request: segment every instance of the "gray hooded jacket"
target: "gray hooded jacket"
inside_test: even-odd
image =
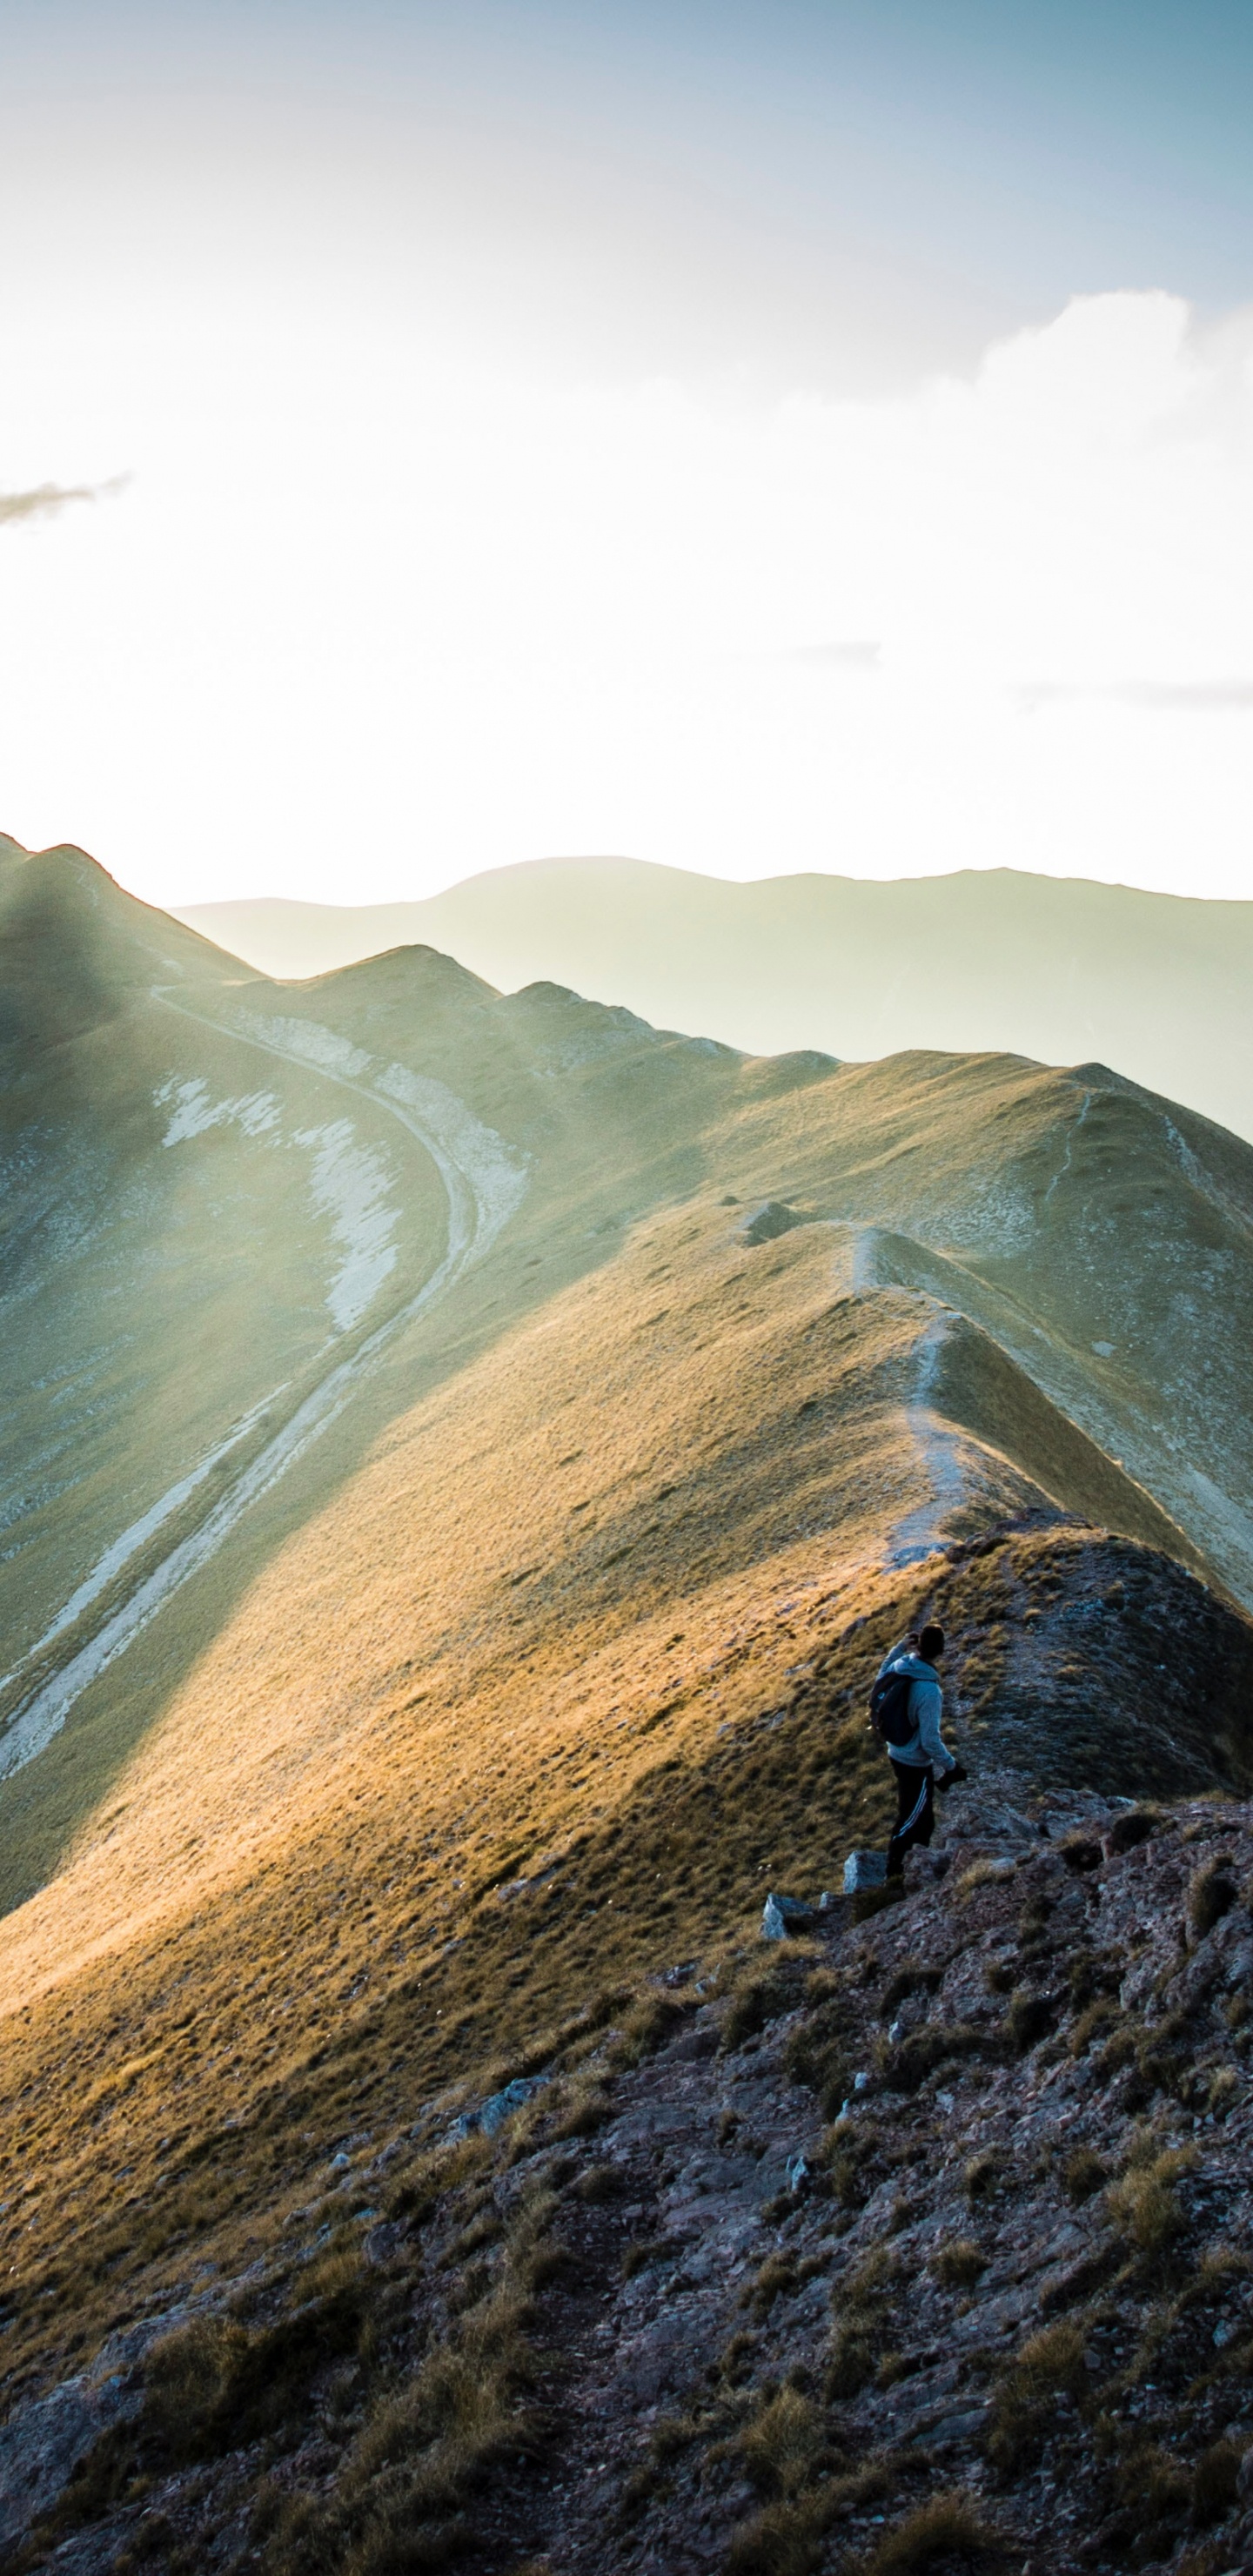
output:
[[[912,1652],[906,1638],[888,1654],[880,1668],[880,1674],[896,1668],[909,1675],[912,1683],[909,1710],[915,1731],[907,1742],[887,1748],[893,1761],[909,1766],[932,1770],[938,1777],[955,1767],[955,1760],[944,1743],[941,1731],[943,1705],[941,1684],[935,1668]]]

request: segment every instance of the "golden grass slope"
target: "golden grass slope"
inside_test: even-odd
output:
[[[302,1016],[382,1061],[445,1084],[527,1164],[527,1196],[454,1297],[414,1318],[338,1425],[80,1703],[57,1742],[0,1788],[0,2001],[11,2073],[0,2129],[13,2334],[9,2373],[62,2369],[124,2311],[174,2298],[205,2261],[239,2267],[306,2202],[337,2136],[388,2133],[445,2091],[544,2062],[561,2028],[612,2015],[625,1986],[751,1934],[767,1886],[831,1886],[850,1841],[883,1837],[890,1781],[861,1713],[875,1663],[913,1617],[935,1608],[953,1632],[958,1742],[1058,1780],[1158,1791],[1247,1779],[1251,1629],[1206,1580],[1241,1583],[1253,1156],[1234,1141],[1100,1072],[919,1055],[872,1067],[740,1060],[543,987],[504,1000],[449,961],[418,950],[297,988],[204,981],[184,1064],[244,1062],[247,1014]],[[129,967],[104,1058],[96,1023],[50,1048],[107,1128],[149,1089],[158,1004]],[[262,1333],[266,1274],[244,1263],[206,1306],[206,1350],[228,1361],[250,1282]],[[188,1169],[186,1228],[209,1240],[223,1177],[209,1152]],[[761,1199],[787,1200],[806,1221],[754,1245],[745,1221]],[[2,1095],[16,1128],[35,1089]]]
[[[922,1608],[938,1608],[956,1637],[957,1739],[976,1762],[981,1742],[1048,1775],[1159,1788],[1249,1776],[1242,1712],[1253,1672],[1250,1629],[1169,1560],[1069,1523],[1020,1468],[934,1415],[961,1443],[961,1486],[931,1489],[939,1554],[894,1565],[897,1536],[928,1494],[930,1468],[914,1415],[919,1350],[937,1314],[916,1292],[854,1290],[848,1231],[814,1224],[749,1250],[733,1213],[706,1197],[639,1225],[615,1261],[574,1283],[382,1432],[368,1461],[269,1558],[44,1890],[0,1929],[11,2090],[0,2138],[0,2170],[21,2188],[9,2226],[15,2366],[63,2367],[128,2302],[172,2299],[190,2264],[242,2261],[276,2234],[340,2134],[384,2134],[442,2087],[543,2061],[556,2027],[631,1982],[749,1932],[766,1887],[832,1885],[849,1842],[883,1835],[889,1782],[860,1712],[877,1659]],[[1155,1729],[1127,1723],[1169,1636],[1173,1665]]]

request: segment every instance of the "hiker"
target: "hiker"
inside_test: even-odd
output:
[[[885,1658],[876,1682],[871,1711],[895,1770],[898,1799],[897,1821],[887,1849],[887,1876],[901,1876],[905,1851],[912,1846],[929,1844],[934,1830],[934,1795],[937,1785],[944,1794],[954,1781],[967,1778],[965,1769],[946,1748],[941,1731],[943,1700],[937,1664],[944,1651],[944,1633],[938,1625],[928,1623],[919,1634],[912,1632]],[[899,1684],[895,1690],[880,1688],[891,1680]]]

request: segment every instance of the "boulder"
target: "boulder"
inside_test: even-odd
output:
[[[815,1921],[815,1909],[803,1901],[770,1892],[766,1899],[763,1911],[761,1930],[763,1939],[779,1940],[803,1931]]]
[[[853,1895],[869,1889],[880,1889],[886,1882],[886,1852],[856,1849],[847,1858],[844,1865],[843,1888],[845,1895]]]
[[[448,2133],[449,2139],[455,2141],[477,2133],[494,2136],[505,2120],[526,2105],[537,2091],[551,2080],[548,2076],[537,2076],[532,2078],[516,2078],[478,2106],[467,2111],[453,2124]]]

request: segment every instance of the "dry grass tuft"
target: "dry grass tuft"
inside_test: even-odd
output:
[[[1015,1861],[984,1856],[977,1859],[964,1869],[954,1883],[956,1892],[963,1901],[971,1898],[983,1887],[1004,1882],[1013,1876],[1016,1866]]]
[[[1050,2034],[1056,2022],[1056,2007],[1050,1998],[1018,1986],[1011,1995],[1003,2025],[1005,2039],[1015,2055],[1025,2055],[1041,2040]]]
[[[942,2286],[952,2289],[967,2287],[975,2282],[986,2267],[987,2257],[982,2248],[972,2239],[955,2239],[940,2247],[930,2259],[930,2268]]]
[[[1107,1840],[1111,1853],[1120,1855],[1153,1837],[1161,1828],[1163,1819],[1160,1811],[1153,1807],[1137,1806],[1118,1815],[1109,1830]]]
[[[1077,2324],[1066,2320],[1032,2335],[1003,2371],[993,2393],[987,2445],[988,2458],[1003,2474],[1012,2475],[1030,2462],[1084,2386],[1084,2338]]]
[[[1234,1874],[1234,1864],[1230,1855],[1219,1855],[1204,1865],[1191,1880],[1188,1893],[1188,1921],[1194,1939],[1198,1941],[1206,1936],[1237,1901],[1239,1892]]]
[[[948,2490],[931,2497],[886,2532],[860,2564],[865,2576],[922,2576],[922,2570],[984,2568],[1004,2557],[1000,2535],[985,2521],[975,2497],[965,2490]]]
[[[972,2204],[991,2195],[1006,2178],[1006,2158],[1003,2151],[995,2148],[981,2151],[968,2160],[964,2170],[963,2181],[966,2197]]]
[[[828,2349],[825,2390],[829,2399],[841,2400],[855,2396],[876,2373],[885,2348],[885,2329],[890,2317],[894,2291],[900,2276],[900,2261],[886,2246],[877,2246],[832,2289],[834,2325]]]
[[[808,2482],[829,2445],[823,2415],[807,2396],[788,2386],[773,2396],[740,2434],[738,2447],[748,2476],[758,2491],[768,2496],[794,2497]]]
[[[764,2320],[777,2298],[796,2288],[799,2278],[797,2258],[790,2250],[781,2249],[766,2257],[755,2278],[742,2295],[741,2305],[750,2308],[758,2321]]]
[[[822,2498],[804,2497],[769,2505],[734,2533],[727,2558],[728,2576],[811,2576],[821,2563],[828,2511]]]
[[[1195,2151],[1188,2148],[1162,2151],[1147,2162],[1135,2165],[1107,2191],[1107,2205],[1112,2222],[1124,2241],[1144,2255],[1156,2255],[1181,2232],[1185,2222],[1174,2186],[1195,2162]]]
[[[1062,2169],[1063,2184],[1069,2198],[1078,2205],[1084,2202],[1105,2186],[1109,2179],[1108,2170],[1094,2150],[1088,2147],[1078,2147],[1066,2159]]]

